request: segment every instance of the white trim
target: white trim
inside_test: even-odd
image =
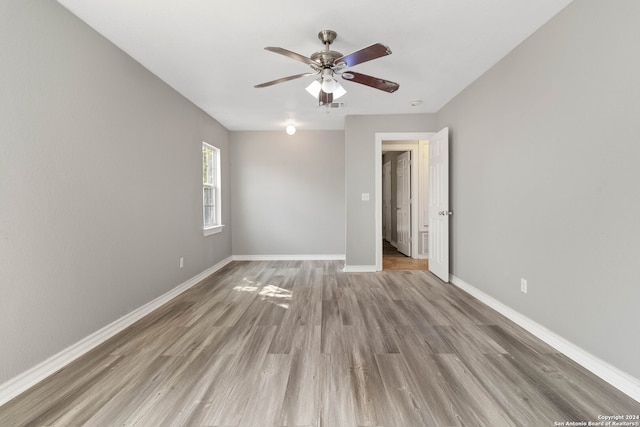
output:
[[[220,262],[162,295],[95,332],[19,375],[0,385],[0,405],[4,404],[69,364],[78,358],[168,302],[222,268],[232,261],[232,257],[228,257]]]
[[[375,175],[375,246],[376,252],[375,265],[376,271],[382,271],[382,260],[383,256],[382,251],[382,183],[382,149],[383,141],[413,141],[428,140],[435,132],[419,132],[415,133],[405,132],[394,133],[376,132],[375,137],[374,167]],[[417,254],[417,234],[418,230],[417,211],[417,203],[412,203],[412,254]],[[419,146],[416,143],[415,152],[412,148],[412,162],[417,161],[411,164],[416,171],[415,176],[412,171],[412,202],[416,202],[413,189],[417,187],[418,179],[416,164],[417,164]],[[405,146],[401,145],[395,145],[389,144],[389,150],[395,150],[396,147],[401,148]],[[401,151],[406,151],[409,149],[404,149]]]
[[[362,272],[374,272],[378,271],[376,265],[345,265],[343,269],[343,272],[351,273]]]
[[[203,183],[203,188],[208,187],[215,189],[215,224],[207,226],[204,223],[204,209],[203,212],[203,235],[207,236],[221,232],[224,225],[222,225],[222,211],[221,207],[222,199],[221,193],[222,189],[221,180],[221,149],[203,141],[201,146],[208,148],[215,154],[216,170],[215,184]],[[204,197],[203,199],[203,205],[204,203]]]
[[[450,282],[461,289],[497,311],[537,337],[602,379],[640,403],[640,380],[632,376],[595,356],[529,318],[523,315],[457,277],[450,275]]]
[[[224,227],[224,225],[214,225],[216,226],[212,226],[205,228],[203,228],[203,235],[205,236],[209,236],[211,235],[220,233]]]
[[[345,254],[313,254],[311,255],[305,254],[299,255],[233,255],[232,257],[234,261],[279,261],[302,260],[345,260],[346,258]]]

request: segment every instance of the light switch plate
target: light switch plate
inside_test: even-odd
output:
[[[370,199],[370,194],[368,193],[362,193],[361,197],[362,201],[369,201]]]

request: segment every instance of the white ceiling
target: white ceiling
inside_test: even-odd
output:
[[[57,0],[63,5],[217,120],[229,130],[280,130],[290,122],[302,129],[343,129],[345,115],[358,114],[434,113],[568,4],[572,0],[352,0],[323,3],[304,0],[239,0],[222,2],[218,0]],[[266,46],[282,47],[306,56],[324,48],[316,36],[322,29],[331,29],[339,34],[331,49],[347,54],[377,42],[390,46],[392,55],[354,66],[352,70],[400,83],[400,90],[391,94],[351,82],[342,83],[348,93],[337,101],[345,103],[343,108],[327,110],[304,90],[314,77],[307,77],[256,90],[254,85],[282,77],[311,71],[310,66],[262,49]],[[422,100],[421,106],[411,106],[413,100]]]

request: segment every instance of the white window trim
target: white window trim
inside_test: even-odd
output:
[[[203,235],[205,236],[209,236],[211,235],[220,233],[224,227],[223,223],[222,225],[217,225],[205,228],[203,228]]]
[[[220,156],[221,154],[220,149],[212,145],[202,141],[202,145],[212,149],[216,151],[217,164],[216,171],[216,192],[215,190],[216,198],[216,218],[218,219],[218,223],[214,225],[208,226],[203,226],[203,235],[208,236],[222,232],[224,225],[222,222],[221,195],[221,160]]]

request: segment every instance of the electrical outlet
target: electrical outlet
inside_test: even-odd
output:
[[[179,267],[182,268],[184,267],[184,257],[181,257],[179,263]]]
[[[523,278],[521,278],[521,282],[520,287],[521,291],[526,294],[528,291],[528,287],[527,280]]]

